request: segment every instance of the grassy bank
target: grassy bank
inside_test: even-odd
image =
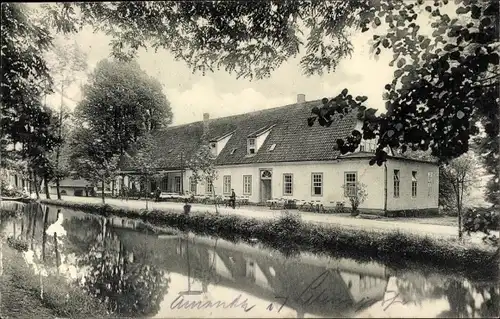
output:
[[[174,212],[160,211],[131,210],[99,204],[84,204],[53,200],[41,200],[45,204],[56,205],[104,216],[116,215],[121,217],[138,218],[157,226],[167,226],[190,231],[200,235],[216,236],[227,240],[252,242],[257,238],[261,243],[287,254],[293,254],[299,251],[307,251],[315,253],[328,253],[336,257],[345,257],[368,261],[373,260],[383,262],[390,266],[406,267],[412,263],[430,266],[470,277],[498,276],[498,264],[499,250],[472,244],[464,244],[454,240],[448,240],[395,232],[387,232],[360,230],[332,225],[321,225],[303,222],[298,215],[285,214],[279,219],[269,220],[203,213],[193,213],[188,216]]]
[[[4,243],[2,247],[4,269],[1,278],[1,309],[0,317],[4,316],[7,318],[52,318],[56,317],[77,318],[102,318],[111,317],[104,306],[76,286],[72,286],[67,283],[64,278],[52,275],[48,277],[44,277],[41,285],[39,276],[35,274],[33,270],[28,267],[20,252]],[[43,298],[41,298],[41,290],[43,286]]]

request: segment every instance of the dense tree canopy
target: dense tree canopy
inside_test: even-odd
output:
[[[369,10],[372,0],[338,1],[265,1],[196,1],[142,2],[74,3],[58,6],[48,6],[51,20],[56,28],[63,32],[74,32],[87,23],[113,37],[112,48],[116,57],[127,58],[134,56],[140,47],[164,48],[172,52],[176,58],[187,62],[193,71],[210,71],[220,68],[240,76],[260,79],[267,77],[286,60],[297,55],[305,37],[307,53],[303,57],[300,62],[306,73],[311,74],[320,71],[325,67],[332,72],[341,58],[351,53],[353,48],[347,35],[349,26],[360,26],[359,14]],[[326,38],[330,39],[328,43],[322,42]],[[303,35],[305,29],[310,32]]]
[[[142,71],[137,63],[133,62],[124,63],[115,61],[101,60],[90,77],[89,83],[84,86],[84,98],[77,106],[75,110],[76,121],[106,140],[113,153],[122,155],[142,136],[148,132],[161,128],[171,123],[172,115],[170,104],[162,91],[162,87],[159,82]]]
[[[47,124],[48,115],[42,107],[41,99],[42,95],[50,93],[51,78],[42,55],[50,46],[52,38],[47,30],[29,20],[26,9],[22,4],[8,3],[2,3],[1,7],[2,23],[1,36],[2,40],[1,57],[1,67],[2,71],[1,82],[1,125],[2,149],[3,153],[8,144],[25,143],[29,140],[32,141],[38,137],[33,136],[33,128],[42,129],[41,125]],[[45,122],[36,122],[40,120]]]

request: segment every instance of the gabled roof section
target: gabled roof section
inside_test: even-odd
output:
[[[209,142],[217,142],[235,133],[234,132],[234,131],[227,133],[223,135],[216,137],[210,140]]]
[[[334,122],[328,129],[317,124],[309,128],[306,120],[311,114],[311,109],[315,106],[321,107],[321,99],[304,103],[294,104],[238,115],[221,118],[210,119],[207,135],[209,141],[222,137],[232,131],[232,135],[225,146],[220,152],[216,160],[216,165],[232,165],[258,163],[333,160],[341,154],[337,149],[336,140],[350,135],[357,123],[356,112],[352,112],[348,115],[341,118],[337,114],[334,118]],[[185,167],[185,163],[197,150],[201,144],[203,129],[203,121],[166,128],[153,134],[157,144],[154,155],[160,159],[160,169],[179,169]],[[272,128],[258,151],[254,156],[248,157],[246,152],[248,135],[265,132]],[[272,144],[277,144],[272,151],[269,150]]]
[[[263,127],[251,133],[246,137],[250,138],[255,138],[263,134],[272,129],[275,125],[275,124],[272,125]]]

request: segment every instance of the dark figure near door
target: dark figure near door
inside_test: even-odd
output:
[[[155,201],[157,202],[161,201],[160,200],[161,191],[159,187],[157,187],[155,193]]]
[[[85,187],[85,196],[88,197],[89,195],[89,189],[87,188],[89,188],[87,184]]]
[[[232,208],[235,209],[236,199],[236,195],[234,191],[234,189],[231,190],[230,203]]]
[[[185,202],[185,205],[183,206],[184,210],[184,214],[187,215],[189,215],[191,207],[190,203],[189,205],[189,200],[186,198],[184,202]]]

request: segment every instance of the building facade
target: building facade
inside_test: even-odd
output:
[[[158,144],[155,155],[160,161],[158,172],[163,174],[162,179],[147,186],[149,191],[160,187],[162,192],[209,195],[214,191],[216,195],[229,196],[232,189],[240,196],[248,197],[250,203],[262,203],[272,199],[289,199],[312,202],[329,207],[336,206],[339,201],[349,205],[346,195],[354,189],[354,185],[358,182],[366,185],[367,199],[361,204],[360,209],[383,211],[438,209],[438,165],[434,163],[397,156],[389,156],[384,166],[368,165],[376,148],[376,141],[363,141],[355,152],[342,155],[336,145],[336,140],[350,135],[353,130],[362,128],[362,123],[354,113],[341,117],[337,115],[333,124],[328,128],[317,125],[309,127],[306,120],[314,106],[321,106],[321,100],[308,102],[300,101],[291,105],[223,118],[211,119],[205,113],[203,121],[167,128],[156,133],[155,138]],[[218,177],[212,184],[206,181],[195,183],[187,163],[189,159],[200,148],[203,136],[208,138],[212,153],[216,156],[215,165]],[[135,168],[124,163],[125,169],[117,181],[117,186],[130,185]]]

